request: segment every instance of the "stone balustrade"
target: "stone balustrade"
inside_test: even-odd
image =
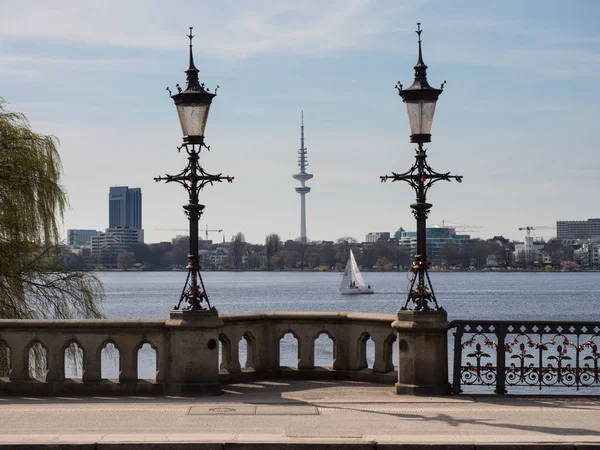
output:
[[[161,392],[160,386],[166,383],[169,361],[168,331],[165,320],[0,320],[0,348],[9,364],[8,377],[0,377],[0,392],[4,394],[11,393],[27,393],[31,395],[38,395],[66,393],[78,394],[99,393],[119,393],[128,394],[144,392],[151,393]],[[146,343],[155,349],[157,366],[155,379],[151,382],[138,380],[138,351]],[[119,372],[117,380],[103,380],[101,376],[101,351],[110,344],[114,345],[119,354]],[[83,353],[82,380],[66,379],[65,374],[65,360],[69,358],[67,349],[75,344]],[[34,368],[39,363],[36,359],[42,358],[42,370],[36,374]]]
[[[394,371],[393,350],[396,334],[391,325],[396,316],[383,314],[290,312],[269,313],[228,314],[220,316],[224,323],[219,335],[222,350],[221,379],[225,381],[233,381],[251,378],[282,377],[298,377],[310,379],[345,379],[367,381],[393,384],[398,378]],[[281,339],[289,332],[297,341],[297,367],[282,367],[279,360]],[[330,367],[315,367],[315,341],[324,333],[333,343],[333,359]],[[375,346],[373,367],[368,369],[366,343],[371,338]],[[243,338],[246,342],[246,362],[244,368],[240,366],[239,343]]]
[[[391,326],[395,315],[348,313],[258,313],[218,315],[204,312],[196,316],[183,311],[173,311],[169,320],[0,320],[0,371],[0,394],[54,395],[59,394],[180,394],[190,392],[219,392],[221,383],[272,377],[299,377],[307,379],[345,379],[388,383],[393,384],[397,379],[392,356],[396,333]],[[147,343],[156,353],[156,373],[154,379],[138,379],[138,352]],[[298,350],[297,367],[280,367],[280,341],[288,332],[297,338]],[[315,367],[315,340],[324,333],[333,341],[333,359],[331,367]],[[119,360],[118,379],[102,379],[102,351],[113,345]],[[82,355],[82,379],[66,378],[65,361],[70,357],[69,350]],[[373,367],[368,369],[366,342],[373,339],[375,351]],[[240,342],[244,338],[246,342],[246,362],[240,365]],[[221,353],[220,371],[218,366],[219,348]],[[36,373],[35,364],[43,366]]]

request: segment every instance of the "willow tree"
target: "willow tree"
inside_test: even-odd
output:
[[[61,184],[62,167],[57,148],[58,140],[53,136],[46,136],[35,133],[24,115],[6,110],[4,101],[0,97],[0,318],[20,319],[41,318],[101,318],[99,303],[103,295],[102,283],[92,274],[84,271],[65,269],[59,247],[61,226],[64,212],[68,205],[65,189]]]

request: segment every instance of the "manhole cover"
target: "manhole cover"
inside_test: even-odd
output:
[[[246,406],[226,407],[216,406],[192,406],[188,414],[191,415],[255,415],[256,406]]]
[[[237,410],[234,408],[213,408],[209,409],[210,412],[221,413],[225,413],[234,412]]]

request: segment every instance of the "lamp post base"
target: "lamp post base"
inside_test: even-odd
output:
[[[392,323],[392,327],[397,331],[398,366],[398,382],[395,389],[398,394],[415,395],[445,395],[450,394],[450,385],[448,379],[448,360],[447,337],[448,324],[446,312],[442,310],[436,311],[418,311],[402,310],[397,312],[397,320]]]
[[[219,363],[218,358],[219,332],[223,324],[216,310],[172,310],[166,324],[170,329],[170,345],[171,357],[167,378],[173,395],[215,395],[221,392],[219,380]]]
[[[447,383],[444,385],[410,385],[406,384],[396,383],[395,385],[397,394],[400,395],[428,396],[442,396],[449,395],[451,391],[451,386]]]

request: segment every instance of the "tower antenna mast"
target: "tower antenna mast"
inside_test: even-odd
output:
[[[298,165],[300,169],[300,172],[291,176],[302,183],[300,187],[295,188],[296,192],[301,195],[301,216],[300,237],[303,242],[306,242],[307,238],[306,229],[306,208],[305,195],[311,191],[311,188],[305,185],[305,182],[314,177],[305,171],[308,166],[307,155],[307,149],[305,146],[303,112],[302,110],[301,117],[301,147],[298,151]]]

